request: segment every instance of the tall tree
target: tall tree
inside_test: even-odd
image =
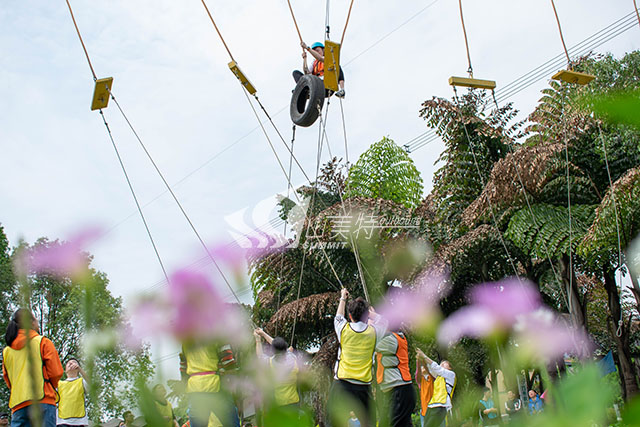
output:
[[[52,340],[63,363],[70,357],[84,358],[91,354],[94,361],[92,381],[96,399],[90,404],[90,418],[98,423],[103,416],[115,416],[137,404],[138,379],[149,377],[154,374],[148,347],[133,351],[116,342],[112,337],[118,328],[125,328],[121,298],[113,296],[108,288],[109,282],[107,276],[91,267],[92,256],[87,253],[80,253],[84,260],[81,274],[71,276],[58,270],[31,272],[25,279],[28,286],[30,307],[40,323],[42,334]],[[60,250],[64,242],[40,238],[32,245],[23,242],[13,250],[13,259],[28,257],[37,253]],[[8,302],[12,310],[21,305],[17,294]],[[89,335],[103,334],[101,338],[86,340]]]

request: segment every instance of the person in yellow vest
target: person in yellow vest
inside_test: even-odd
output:
[[[344,316],[349,292],[345,289],[341,289],[341,296],[334,322],[334,326],[339,344],[338,356],[334,371],[334,381],[330,389],[327,407],[329,413],[327,419],[336,427],[346,425],[349,411],[353,410],[363,427],[373,427],[375,423],[375,411],[372,402],[371,384],[373,379],[372,369],[374,352],[376,345],[386,334],[387,322],[379,316],[375,312],[364,299],[360,297],[349,302],[348,309],[348,319]],[[345,415],[341,412],[344,408],[348,409]]]
[[[187,379],[187,395],[189,402],[189,419],[191,427],[221,427],[233,427],[239,424],[236,408],[229,396],[221,390],[221,381],[219,363],[219,346],[213,342],[208,344],[197,344],[183,345],[182,351],[185,362],[185,372]]]
[[[164,422],[161,426],[156,427],[179,427],[171,404],[166,397],[166,391],[165,387],[161,384],[156,384],[153,388],[154,403],[158,414],[163,418]]]
[[[39,323],[30,311],[26,309],[19,309],[13,315],[7,327],[5,339],[7,345],[3,351],[3,377],[10,390],[9,406],[12,412],[11,425],[15,427],[24,426],[31,427],[31,417],[33,413],[30,409],[35,408],[34,403],[39,403],[41,426],[46,427],[56,427],[56,388],[64,372],[57,352],[52,342],[38,333]],[[28,335],[24,325],[30,325],[28,329]]]
[[[417,349],[416,353],[419,366],[423,367],[429,372],[424,375],[430,375],[433,379],[433,391],[424,420],[424,427],[445,427],[447,415],[451,416],[452,406],[452,402],[451,398],[455,389],[457,379],[449,361],[445,360],[438,364],[424,354],[423,350]]]
[[[416,395],[409,366],[409,355],[407,338],[400,330],[387,334],[376,346],[376,380],[381,391],[386,394],[389,405],[388,423],[392,427],[413,427],[411,416],[416,403]]]
[[[256,353],[259,358],[268,360],[269,365],[274,376],[275,381],[274,388],[274,402],[276,406],[287,407],[294,409],[298,408],[300,400],[297,387],[298,385],[298,375],[299,369],[296,357],[282,337],[273,338],[260,328],[258,328],[253,332],[256,339]],[[274,351],[274,355],[270,357],[264,355],[262,347],[261,339],[264,339],[267,343],[271,345]]]
[[[70,358],[65,365],[66,379],[59,382],[58,389],[57,426],[89,426],[88,416],[85,403],[85,397],[88,391],[88,385],[86,381],[87,376],[76,358]]]

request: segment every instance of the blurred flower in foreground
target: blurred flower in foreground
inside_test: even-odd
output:
[[[411,288],[402,288],[392,287],[389,291],[383,303],[377,308],[377,312],[385,319],[389,322],[389,326],[392,330],[404,325],[414,329],[419,328],[427,327],[433,324],[440,314],[438,304],[441,298],[446,295],[448,288],[445,277],[426,274],[416,280],[415,287]]]
[[[551,359],[570,352],[582,354],[587,347],[586,335],[570,327],[551,311],[542,307],[540,295],[534,284],[523,280],[509,279],[498,282],[480,285],[473,288],[470,294],[471,304],[456,311],[444,321],[438,333],[438,340],[441,345],[449,345],[463,337],[484,338],[494,334],[511,335],[522,352],[532,357],[540,357],[544,359]]]
[[[227,343],[239,344],[247,340],[249,327],[247,317],[238,305],[227,303],[208,277],[201,273],[185,270],[180,270],[169,277],[169,284],[164,293],[155,297],[143,299],[134,307],[131,314],[132,322],[137,339],[167,333],[182,342],[191,340],[198,341],[216,340]]]
[[[37,243],[30,249],[22,251],[15,262],[15,267],[18,274],[27,275],[34,273],[46,273],[58,276],[69,276],[73,278],[80,279],[87,273],[88,257],[83,249],[102,234],[99,228],[88,228],[72,236],[67,240],[60,242],[56,241],[52,242]]]

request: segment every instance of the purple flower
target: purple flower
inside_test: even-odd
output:
[[[204,274],[186,270],[182,270],[173,274],[170,278],[168,289],[168,300],[172,321],[169,327],[172,334],[180,340],[193,339],[212,339],[225,330],[225,326],[230,319],[231,311],[222,296]]]
[[[72,236],[67,240],[60,243],[56,241],[37,244],[29,250],[23,252],[16,262],[16,270],[19,274],[46,273],[61,276],[69,276],[78,278],[85,274],[89,262],[87,254],[82,251],[86,246],[100,236],[102,232],[97,228],[88,228]]]
[[[533,311],[537,309],[541,306],[541,300],[539,292],[534,284],[525,280],[512,278],[498,282],[479,285],[473,288],[471,292],[471,300],[474,305],[483,307],[490,311],[497,319],[502,324],[507,326],[512,324],[519,315]]]
[[[389,328],[393,330],[404,324],[413,328],[419,328],[427,326],[432,323],[439,314],[438,307],[438,303],[447,290],[444,278],[440,276],[424,276],[417,280],[417,286],[414,288],[400,288],[394,287],[390,289],[384,301],[377,310],[382,317],[389,322]]]
[[[517,344],[521,356],[547,361],[556,359],[566,354],[572,354],[580,356],[587,356],[592,349],[592,344],[585,332],[573,327],[564,320],[548,309],[542,308],[519,318],[514,327],[514,339]]]
[[[499,282],[477,285],[470,293],[472,304],[457,311],[448,317],[442,324],[438,334],[438,341],[443,345],[447,345],[458,340],[464,336],[479,338],[485,337],[495,332],[506,332],[520,316],[530,313],[538,309],[541,305],[540,295],[535,285],[527,281],[514,279],[507,279]]]
[[[488,310],[483,306],[470,306],[464,307],[451,314],[442,324],[438,332],[438,340],[443,346],[457,341],[464,336],[476,338],[481,338],[489,335],[498,328],[499,324],[496,317]]]

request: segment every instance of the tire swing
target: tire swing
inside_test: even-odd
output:
[[[309,74],[304,74],[299,80],[293,92],[290,105],[290,113],[291,119],[296,125],[304,127],[309,127],[317,120],[324,103],[325,93],[325,89],[323,80],[317,76]]]

